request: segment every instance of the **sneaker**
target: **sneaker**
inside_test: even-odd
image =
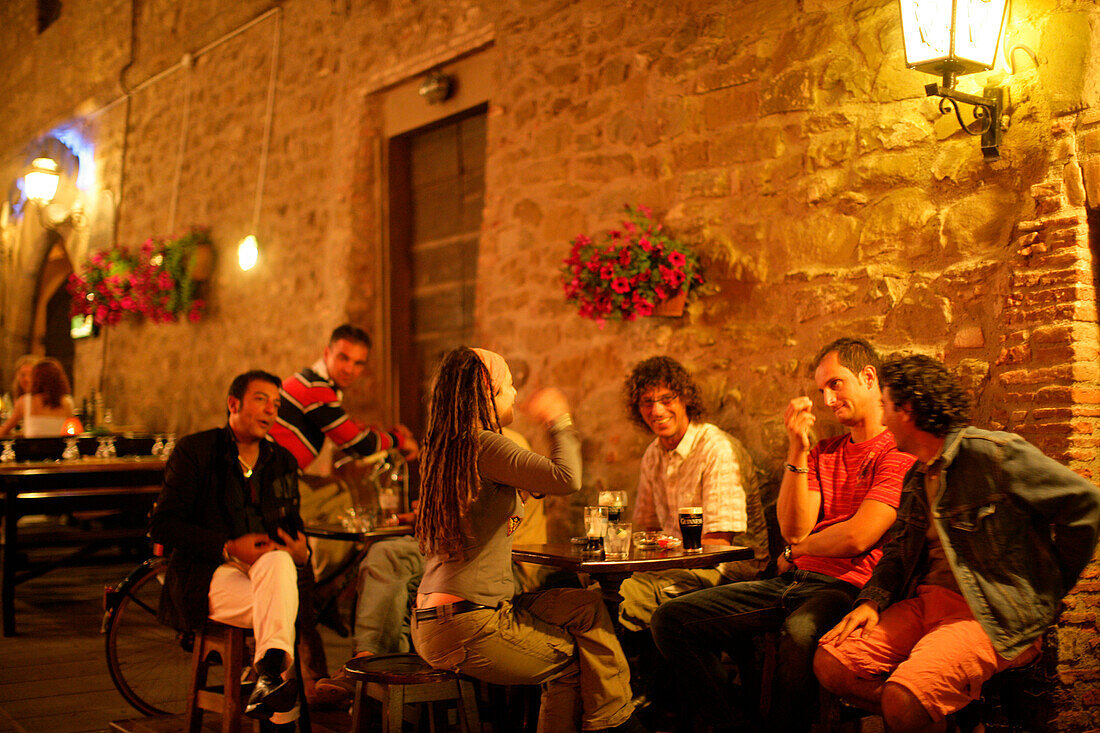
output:
[[[311,706],[316,705],[331,707],[345,707],[351,704],[355,691],[355,681],[342,666],[332,677],[317,680],[312,697],[308,701]],[[362,652],[355,657],[371,656],[372,652]]]

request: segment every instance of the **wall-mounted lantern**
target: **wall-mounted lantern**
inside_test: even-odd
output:
[[[24,176],[24,193],[31,202],[35,204],[40,223],[43,228],[56,230],[67,224],[79,229],[84,226],[85,220],[82,200],[78,197],[67,211],[61,207],[52,203],[59,186],[60,176],[58,163],[50,158],[42,157],[34,159]]]
[[[1007,127],[1008,118],[1003,116],[1004,90],[999,87],[987,87],[980,97],[955,90],[956,77],[994,68],[1008,0],[899,0],[907,67],[942,77],[942,83],[925,85],[926,96],[941,96],[939,107],[942,114],[953,111],[962,129],[970,135],[980,135],[983,154],[987,161],[997,160],[1003,131]],[[980,122],[980,130],[972,131],[964,121],[958,107],[958,102],[973,106],[973,121]]]
[[[57,190],[60,178],[58,164],[52,158],[36,158],[32,162],[24,177],[24,190],[27,198],[36,203],[39,207],[45,206],[52,202]]]

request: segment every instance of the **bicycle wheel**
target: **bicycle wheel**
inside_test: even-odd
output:
[[[191,663],[190,643],[184,643],[177,631],[158,622],[156,616],[167,563],[166,558],[152,558],[134,571],[117,587],[109,601],[104,622],[107,661],[110,675],[117,689],[130,704],[145,715],[171,715],[185,713]]]

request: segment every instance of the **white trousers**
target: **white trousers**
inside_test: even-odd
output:
[[[209,590],[209,618],[221,624],[253,629],[256,650],[254,661],[258,661],[268,649],[278,649],[286,652],[288,663],[294,659],[295,621],[298,612],[299,596],[297,582],[297,569],[289,553],[283,550],[273,550],[260,556],[246,573],[237,565],[226,563],[216,568]]]

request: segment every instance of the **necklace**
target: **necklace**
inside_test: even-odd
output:
[[[253,472],[254,464],[251,465],[244,461],[245,460],[238,455],[238,460],[242,468],[243,474],[246,479],[251,477]]]

